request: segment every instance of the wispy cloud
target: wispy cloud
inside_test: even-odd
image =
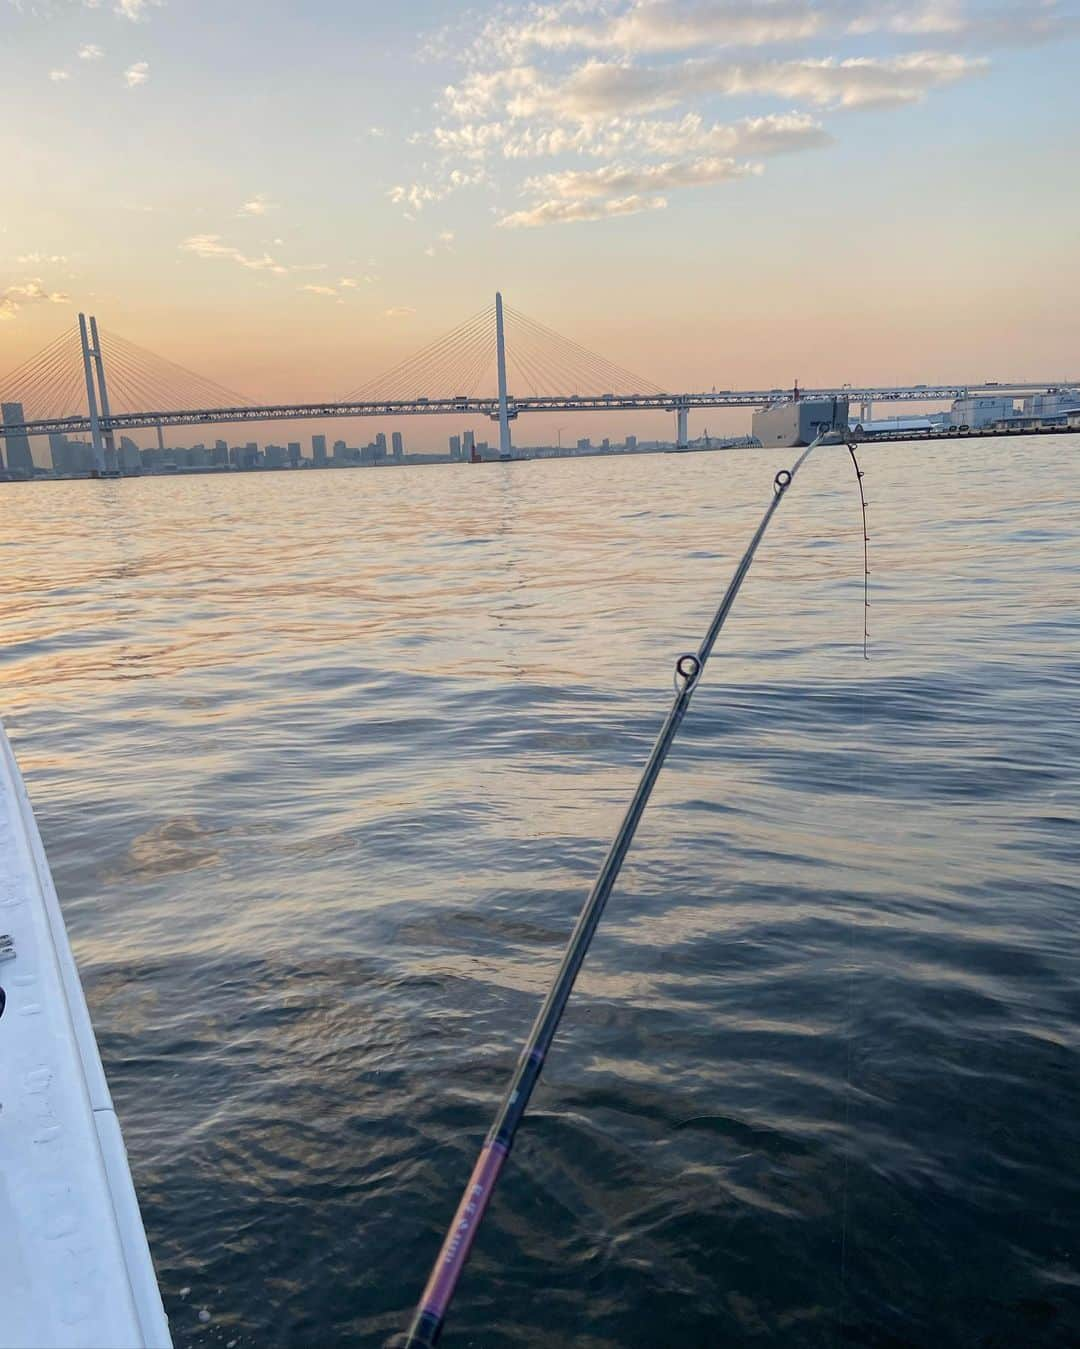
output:
[[[416,312],[413,307],[405,306],[395,306],[384,310],[384,317],[391,318],[398,318],[410,316]]]
[[[147,82],[149,78],[149,64],[145,61],[139,61],[128,67],[124,72],[124,80],[129,88],[137,87]]]
[[[433,257],[440,252],[450,251],[452,245],[454,241],[455,236],[453,231],[442,231],[438,235],[435,241],[424,249],[425,255]]]
[[[498,222],[499,226],[507,228],[537,227],[550,224],[594,221],[667,208],[667,198],[659,196],[647,198],[636,194],[623,198],[613,198],[602,201],[554,199],[538,203],[527,209],[502,216]]]
[[[65,304],[70,302],[70,297],[65,293],[58,291],[49,291],[38,277],[27,281],[20,285],[12,285],[0,291],[0,321],[11,321],[25,305],[39,303]]]
[[[892,35],[903,37],[945,39],[1004,46],[1046,41],[1075,30],[1076,19],[1061,12],[1058,0],[1014,0],[990,10],[972,0],[612,0],[608,3],[591,3],[587,0],[559,0],[555,3],[506,6],[486,22],[471,50],[474,57],[495,57],[502,63],[516,64],[532,56],[574,52],[616,54],[621,57],[689,51],[702,48],[754,48],[838,36]]]
[[[443,200],[452,193],[464,187],[477,185],[488,181],[487,170],[481,167],[474,169],[453,169],[433,182],[425,183],[416,182],[408,185],[395,185],[389,190],[388,195],[392,203],[405,206],[414,214],[418,214],[426,205]]]
[[[37,251],[17,257],[17,262],[22,265],[37,265],[46,264],[63,265],[67,263],[68,259],[65,255],[46,255]]]
[[[258,257],[248,256],[235,247],[226,243],[216,234],[200,234],[185,239],[179,246],[182,251],[189,252],[200,258],[231,261],[247,269],[259,271],[267,271],[276,275],[285,275],[290,269],[266,253]]]
[[[554,197],[566,200],[601,197],[628,197],[643,192],[666,191],[682,187],[697,186],[729,181],[761,172],[761,165],[737,162],[733,159],[712,157],[640,166],[609,165],[599,169],[584,171],[573,170],[527,179],[525,190],[542,197]]]
[[[68,71],[61,69],[54,69],[49,71],[49,79],[54,82],[60,82],[68,80],[71,77]]]
[[[277,209],[277,203],[270,200],[266,193],[258,193],[242,204],[238,212],[239,215],[262,216],[273,210]]]
[[[338,290],[334,286],[315,284],[306,284],[298,287],[299,290],[323,296],[335,297],[339,294]]]
[[[92,61],[99,60],[104,54],[103,48],[97,44],[89,43],[83,45],[78,52],[78,59],[85,61]]]
[[[140,22],[147,18],[147,11],[154,6],[163,2],[163,0],[116,0],[113,10],[116,14],[133,22]]]

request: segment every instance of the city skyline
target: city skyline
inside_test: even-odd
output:
[[[393,13],[318,3],[306,14],[239,3],[226,19],[203,3],[121,3],[0,9],[0,75],[11,114],[0,134],[9,170],[9,209],[0,237],[0,372],[18,365],[89,304],[114,328],[255,397],[330,397],[418,349],[501,284],[521,307],[661,384],[686,388],[1020,376],[1029,372],[1066,378],[1080,332],[1070,210],[1077,190],[1065,168],[1080,101],[1070,75],[1077,21],[1060,4],[704,2],[546,4],[508,9],[414,2]],[[296,70],[325,70],[317,86]]]

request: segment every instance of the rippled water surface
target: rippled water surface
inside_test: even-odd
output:
[[[177,1346],[380,1345],[406,1321],[561,948],[669,702],[673,657],[695,644],[768,497],[785,452],[735,452],[542,463],[2,486],[2,709],[38,813],[117,1104]],[[874,579],[871,662],[862,661],[861,539],[855,482],[844,451],[818,451],[781,507],[658,787],[461,1287],[444,1346],[1065,1346],[1080,1343],[1079,777],[1080,535],[1074,440],[1062,438],[866,450]]]

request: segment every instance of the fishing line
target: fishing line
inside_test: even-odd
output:
[[[437,1344],[451,1303],[479,1227],[526,1110],[580,970],[651,793],[714,646],[771,521],[796,476],[814,449],[823,444],[847,444],[858,475],[863,509],[864,559],[864,603],[868,605],[868,539],[861,471],[846,437],[827,432],[815,439],[788,470],[781,470],[774,477],[773,495],[696,652],[680,655],[675,664],[675,695],[623,819],[571,935],[555,979],[536,1018],[507,1091],[485,1141],[437,1257],[404,1342],[404,1349],[430,1349]]]

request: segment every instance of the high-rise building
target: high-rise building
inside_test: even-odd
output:
[[[24,431],[6,437],[7,467],[9,472],[33,476],[34,466],[29,440]],[[0,415],[5,426],[18,425],[25,421],[23,404],[13,402],[0,404]]]
[[[294,468],[299,466],[301,459],[301,447],[299,442],[289,442],[287,445],[287,462]]]
[[[376,451],[376,457],[379,458],[385,457],[387,452],[387,441],[385,433],[380,432],[375,436],[374,444]]]
[[[463,438],[463,452],[466,458],[471,458],[475,445],[475,433],[471,430],[465,430]]]
[[[48,440],[53,471],[57,474],[66,474],[71,472],[67,438],[61,433],[49,433]]]
[[[312,436],[312,447],[313,461],[316,465],[325,464],[327,460],[326,436],[323,434],[316,434]]]
[[[461,456],[461,437],[457,435],[449,436],[449,452],[451,459],[458,460]]]
[[[130,472],[141,468],[141,459],[139,447],[134,440],[127,436],[121,436],[118,453],[119,467],[122,471]]]
[[[395,431],[392,434],[392,450],[394,458],[400,461],[403,457],[403,440],[402,433]]]
[[[586,437],[587,438],[582,438],[577,441],[577,449],[583,451],[591,449],[591,439]]]
[[[625,439],[625,446],[627,450],[632,450],[637,448],[637,439],[636,435],[627,435]]]

